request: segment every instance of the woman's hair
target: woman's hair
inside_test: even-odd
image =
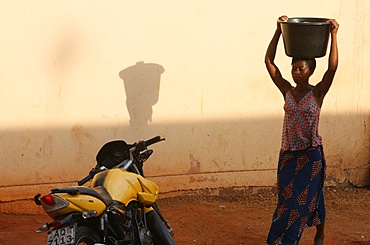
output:
[[[314,73],[316,66],[316,62],[315,58],[299,58],[296,57],[292,58],[292,64],[291,62],[292,66],[296,61],[300,60],[304,60],[306,61],[308,66],[309,66],[311,73],[312,74]]]

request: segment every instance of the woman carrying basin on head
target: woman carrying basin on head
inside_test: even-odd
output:
[[[276,209],[273,215],[271,227],[267,239],[267,244],[298,244],[304,229],[311,226],[316,226],[316,235],[314,239],[314,245],[323,245],[324,236],[325,208],[323,192],[326,165],[322,143],[322,139],[318,133],[319,116],[323,100],[331,85],[338,65],[337,32],[340,25],[334,20],[329,20],[331,25],[330,31],[331,35],[331,41],[328,67],[321,81],[314,86],[308,82],[316,67],[316,59],[293,58],[291,71],[295,86],[283,78],[274,61],[277,46],[281,33],[281,29],[279,23],[265,55],[265,64],[271,78],[284,97],[285,102],[284,107],[285,114],[284,119],[282,141],[277,171],[278,201]],[[279,21],[287,21],[287,16],[281,16]]]

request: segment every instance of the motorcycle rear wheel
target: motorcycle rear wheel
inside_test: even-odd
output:
[[[83,226],[78,226],[76,230],[76,245],[94,245],[94,244],[99,242],[100,239],[98,235],[91,229],[87,227]]]

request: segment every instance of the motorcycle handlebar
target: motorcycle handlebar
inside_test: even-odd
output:
[[[135,150],[143,151],[149,146],[155,143],[165,140],[166,139],[159,137],[161,136],[158,136],[154,137],[148,140],[144,141],[139,141],[141,142],[136,143],[135,148]]]
[[[93,168],[86,177],[79,181],[78,184],[80,186],[84,184],[91,179],[98,173],[105,170],[106,168],[102,166],[103,167],[101,167],[97,169],[98,168]]]
[[[155,137],[154,137],[146,141],[145,140],[145,145],[148,146],[161,141],[166,139],[159,137],[161,136],[157,136]]]
[[[87,182],[94,177],[90,174],[78,182],[78,185],[81,186]]]

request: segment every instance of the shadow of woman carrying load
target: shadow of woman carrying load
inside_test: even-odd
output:
[[[130,118],[130,127],[139,128],[146,127],[152,120],[152,115],[153,113],[152,106],[157,103],[159,96],[160,81],[161,75],[164,71],[164,68],[160,65],[152,63],[137,62],[134,66],[131,66],[121,71],[119,75],[123,80],[126,93],[126,104]]]

